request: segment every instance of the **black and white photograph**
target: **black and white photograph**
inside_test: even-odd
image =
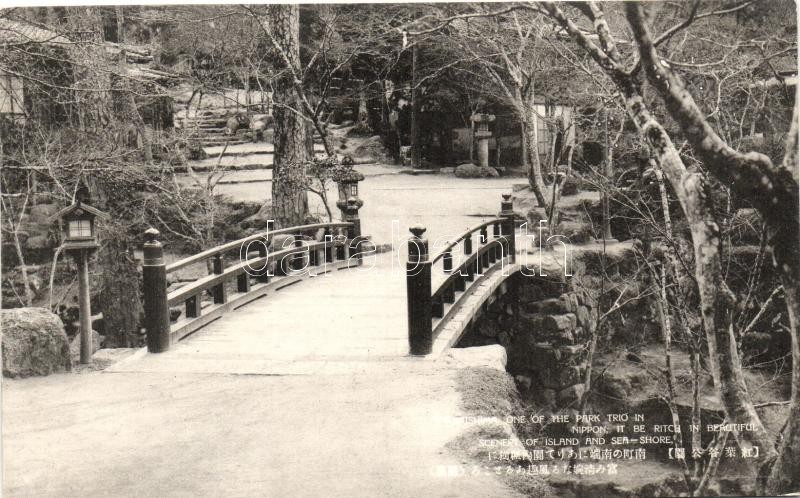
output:
[[[37,1],[4,0],[0,5],[0,325],[2,352],[0,496],[5,497],[633,498],[800,495],[800,197],[797,3],[793,0],[255,3]]]

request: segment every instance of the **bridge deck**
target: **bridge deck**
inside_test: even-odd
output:
[[[395,260],[392,269],[391,253],[376,255],[374,267],[365,266],[333,271],[323,276],[311,277],[266,295],[224,316],[171,347],[168,352],[157,354],[140,353],[112,368],[116,371],[154,371],[284,374],[300,374],[325,367],[330,362],[364,362],[407,358],[408,351],[405,280],[404,268]]]
[[[279,375],[346,372],[370,368],[369,363],[392,361],[420,361],[419,357],[409,356],[405,267],[405,255],[385,253],[376,256],[364,266],[332,271],[326,275],[311,277],[270,293],[225,315],[171,347],[167,353],[149,354],[144,350],[111,367],[106,371],[127,372],[183,372]],[[433,359],[457,341],[465,327],[505,279],[497,268],[487,273],[486,278],[467,291],[471,294],[451,317],[434,344]],[[533,267],[538,266],[538,255],[525,261]],[[433,284],[446,277],[442,274],[434,272]],[[526,251],[520,248],[518,258]]]

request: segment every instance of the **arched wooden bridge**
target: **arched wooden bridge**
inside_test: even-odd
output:
[[[110,370],[179,371],[285,374],[302,373],[343,363],[435,358],[455,344],[486,305],[508,290],[508,277],[521,270],[517,260],[515,221],[510,196],[505,195],[499,216],[476,224],[431,255],[423,226],[413,226],[406,247],[380,254],[366,248],[355,205],[345,211],[345,222],[316,224],[269,231],[234,241],[167,265],[155,230],[148,231],[143,265],[148,349],[118,364]],[[169,275],[193,267],[208,268],[208,275],[168,291]],[[179,320],[170,321],[170,312],[182,311]]]

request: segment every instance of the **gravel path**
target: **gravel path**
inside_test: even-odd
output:
[[[337,375],[258,376],[169,373],[89,373],[3,382],[3,438],[4,460],[3,491],[5,496],[99,497],[298,496],[363,497],[388,496],[518,496],[490,475],[447,477],[447,468],[467,468],[469,463],[444,448],[464,427],[459,397],[454,388],[455,369],[435,362],[373,362],[370,366]]]

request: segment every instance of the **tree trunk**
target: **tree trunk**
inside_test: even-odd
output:
[[[774,459],[775,453],[770,437],[756,412],[746,386],[736,340],[730,321],[734,304],[733,297],[724,280],[721,262],[721,242],[720,229],[714,218],[712,200],[708,187],[701,174],[688,171],[682,161],[677,150],[662,126],[651,117],[640,95],[634,92],[630,82],[620,82],[628,111],[640,132],[655,153],[656,159],[676,193],[687,219],[692,235],[695,258],[695,273],[701,304],[701,312],[709,353],[709,361],[715,386],[719,392],[726,417],[731,424],[752,424],[753,431],[733,431],[741,448],[748,449],[758,446],[762,456]]]
[[[99,255],[98,262],[103,271],[102,286],[99,293],[99,301],[102,312],[106,347],[138,347],[138,333],[143,310],[140,297],[139,272],[137,263],[130,248],[134,246],[120,226],[120,230],[104,230],[103,247]]]
[[[80,42],[69,46],[70,58],[78,63],[73,64],[75,87],[88,90],[78,90],[74,92],[76,110],[78,125],[82,130],[100,132],[105,131],[110,123],[110,77],[111,73],[103,43],[103,26],[102,19],[96,7],[76,7],[71,9],[69,17],[70,28],[80,35]]]
[[[606,181],[613,185],[613,170],[612,172],[613,151],[609,134],[608,122],[609,122],[608,110],[605,110],[604,115],[605,156],[604,167],[604,173],[606,177]],[[610,217],[610,194],[609,190],[604,190],[602,200],[603,224],[603,233],[602,237],[607,240],[611,240],[613,237],[611,232]]]
[[[798,325],[800,310],[800,230],[797,152],[798,116],[797,98],[800,94],[796,88],[795,106],[783,164],[776,165],[767,156],[754,152],[744,154],[730,147],[714,130],[678,75],[661,64],[640,5],[626,4],[626,16],[634,34],[642,63],[649,80],[657,90],[671,116],[680,126],[708,170],[715,178],[731,189],[732,193],[749,202],[757,209],[767,224],[774,264],[784,286],[791,331],[793,367],[790,412],[777,452],[767,440],[763,442],[767,446],[762,453],[766,460],[759,472],[758,484],[760,493],[777,494],[795,491],[800,485],[800,368],[800,331]],[[732,396],[722,388],[723,403]],[[735,340],[730,350],[736,353]],[[741,435],[736,436],[742,446]]]
[[[420,132],[419,114],[420,112],[420,92],[417,87],[418,83],[417,78],[417,45],[412,46],[412,98],[411,121],[411,141],[412,167],[417,168],[421,167]]]
[[[370,125],[369,118],[369,114],[366,95],[364,87],[362,85],[359,92],[359,103],[357,121],[355,129],[360,133],[365,134],[371,134],[373,131]]]
[[[125,49],[121,47],[118,60],[118,75],[111,74],[112,93],[118,112],[116,117],[121,123],[124,137],[128,134],[123,130],[131,125],[136,131],[137,139],[136,148],[141,147],[145,162],[150,163],[153,159],[152,146],[150,138],[147,133],[146,127],[136,104],[130,81],[126,81],[127,71],[126,54]],[[115,6],[118,40],[120,44],[124,43],[124,22],[122,6]]]
[[[537,119],[535,105],[535,93],[531,87],[524,92],[524,102],[522,108],[524,113],[523,118],[526,135],[527,149],[525,152],[528,156],[529,166],[530,166],[528,177],[529,184],[534,193],[539,207],[548,207],[544,194],[546,188],[542,175],[541,164],[539,155]]]
[[[769,234],[773,242],[773,263],[780,273],[792,332],[791,352],[792,358],[792,382],[790,408],[778,451],[777,459],[771,467],[764,489],[765,493],[772,494],[786,493],[800,489],[800,326],[798,312],[800,308],[800,243],[797,224],[790,224],[784,226],[778,225],[771,227]],[[782,168],[791,174],[796,184],[798,173],[798,128],[800,117],[800,88],[796,88],[795,101],[792,122],[788,136]]]
[[[719,392],[726,418],[731,424],[752,424],[754,431],[734,431],[740,447],[745,451],[758,445],[762,457],[773,460],[776,455],[771,436],[766,431],[754,408],[745,384],[735,338],[730,321],[733,303],[732,296],[724,281],[720,260],[721,239],[719,226],[714,219],[712,201],[708,186],[701,173],[688,171],[666,131],[650,114],[641,95],[641,83],[621,67],[618,52],[601,9],[592,3],[586,6],[602,45],[602,49],[589,40],[571,20],[554,4],[544,4],[543,8],[590,54],[595,61],[611,78],[620,91],[628,113],[642,136],[654,151],[657,160],[680,201],[692,234],[696,262],[695,271],[700,299],[703,324],[709,351],[709,360],[715,385]],[[660,60],[648,60],[646,54],[642,54],[642,64],[649,72],[651,64],[661,67]],[[630,22],[635,34],[640,36],[645,24]],[[640,6],[630,3],[626,5],[629,13]]]
[[[301,72],[299,49],[299,8],[297,4],[291,5],[268,5],[269,17],[273,35],[284,56],[284,62],[291,67],[283,68],[285,75],[275,83],[275,98],[274,165],[274,179],[272,183],[272,196],[273,214],[277,227],[285,227],[301,225],[305,222],[308,212],[308,203],[307,192],[299,180],[305,178],[304,163],[308,160],[307,141],[308,130],[305,121],[287,105],[300,112],[302,105],[300,97],[294,89],[294,75],[300,76]]]
[[[124,22],[123,5],[115,5],[115,13],[117,32],[117,39],[118,43],[123,44],[125,39],[124,34]]]

